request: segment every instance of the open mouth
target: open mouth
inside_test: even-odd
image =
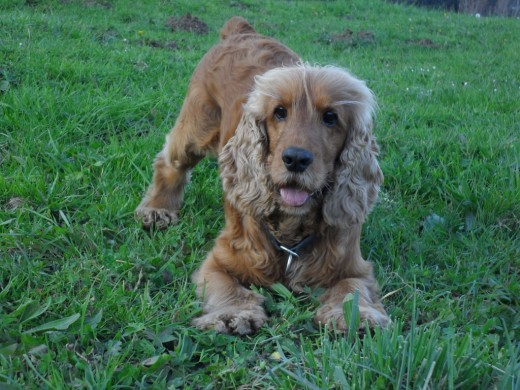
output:
[[[284,187],[280,189],[280,194],[281,198],[285,205],[293,207],[299,207],[305,204],[305,203],[311,196],[310,192],[293,187]]]

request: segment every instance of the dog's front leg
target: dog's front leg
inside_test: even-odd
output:
[[[206,124],[204,115],[197,115],[197,109],[211,112],[212,108],[201,104],[193,105],[193,99],[188,95],[174,127],[166,138],[166,142],[162,150],[155,159],[153,181],[135,212],[135,216],[142,221],[143,227],[147,229],[163,229],[178,222],[178,214],[184,199],[184,189],[188,181],[190,170],[210,151],[205,138],[212,138],[214,134],[207,134],[208,127],[214,132],[219,130]]]
[[[315,323],[334,327],[339,331],[348,331],[348,325],[345,320],[343,309],[343,305],[346,295],[355,292],[357,289],[359,293],[358,299],[360,322],[359,326],[360,330],[364,329],[367,322],[370,328],[377,326],[384,327],[388,324],[390,320],[378,298],[377,293],[377,286],[374,280],[362,278],[347,278],[340,281],[330,288],[328,288],[320,298],[321,305],[318,310],[314,319]]]
[[[165,153],[163,150],[156,158],[154,165],[154,172],[153,181],[135,212],[135,216],[142,221],[143,227],[147,229],[154,228],[163,229],[178,222],[178,213],[183,201],[183,192],[188,179],[187,173],[188,169],[176,161],[172,162],[165,159]]]
[[[264,297],[242,286],[238,280],[234,278],[219,265],[214,254],[210,253],[200,269],[193,277],[194,281],[197,285],[197,294],[203,301],[203,315],[195,319],[193,323],[198,329],[214,329],[218,332],[230,334],[246,335],[255,333],[263,324],[268,319],[263,306]]]

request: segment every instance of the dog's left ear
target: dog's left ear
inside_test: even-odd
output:
[[[383,182],[383,174],[378,164],[377,157],[379,149],[375,139],[372,134],[372,114],[375,107],[370,92],[370,98],[365,102],[361,102],[358,106],[353,108],[350,124],[349,135],[345,143],[344,148],[339,157],[335,171],[334,185],[330,193],[326,196],[323,211],[325,222],[330,225],[345,228],[363,223],[377,197],[380,187]]]

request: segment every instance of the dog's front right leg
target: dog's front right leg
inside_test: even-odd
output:
[[[144,229],[152,228],[163,229],[178,222],[178,214],[183,202],[185,186],[188,182],[190,170],[200,161],[204,154],[197,143],[196,134],[196,122],[191,118],[185,119],[186,115],[183,109],[175,126],[168,135],[163,149],[157,156],[154,163],[154,171],[153,180],[144,197],[135,211],[136,218],[141,219]]]
[[[163,150],[157,156],[154,165],[154,172],[153,181],[146,193],[143,199],[135,211],[136,218],[141,219],[144,228],[148,229],[154,227],[159,229],[163,229],[170,225],[177,223],[178,219],[178,213],[182,204],[184,188],[188,180],[187,171],[187,167],[176,161],[168,161]]]

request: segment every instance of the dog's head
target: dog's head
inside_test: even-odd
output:
[[[240,210],[258,216],[268,215],[276,208],[289,215],[303,215],[313,208],[321,206],[326,223],[333,226],[344,227],[362,223],[376,197],[383,177],[376,159],[377,146],[372,134],[372,119],[375,103],[371,92],[364,83],[343,70],[335,67],[314,67],[302,66],[275,68],[256,78],[253,91],[244,107],[244,113],[235,134],[224,148],[220,156],[221,174],[227,200]]]

